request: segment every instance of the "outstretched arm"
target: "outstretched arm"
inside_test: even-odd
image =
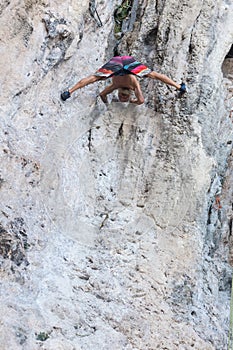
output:
[[[178,84],[171,79],[166,76],[167,75],[160,74],[154,71],[153,71],[146,76],[153,79],[155,79],[159,80],[165,83],[166,84],[173,86],[177,89],[180,90],[181,86],[181,85]]]

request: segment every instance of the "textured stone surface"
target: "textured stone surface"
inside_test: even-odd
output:
[[[63,4],[56,1],[12,1],[2,1],[0,8],[1,75],[0,114],[1,165],[0,174],[0,238],[1,314],[0,329],[1,349],[6,350],[74,350],[110,350],[176,350],[221,350],[227,348],[232,255],[232,132],[233,87],[232,58],[225,58],[233,42],[232,16],[233,6],[230,1],[133,1],[131,16],[124,21],[121,35],[114,36],[114,11],[121,1],[68,1]],[[97,96],[106,83],[101,82],[78,91],[63,104],[60,100],[60,92],[82,77],[90,74],[116,52],[132,54],[179,82],[182,78],[187,82],[189,93],[181,99],[174,89],[158,82],[145,80],[140,81],[147,101],[143,106],[120,105],[114,98],[108,106],[103,105]],[[93,5],[98,10],[93,16]]]

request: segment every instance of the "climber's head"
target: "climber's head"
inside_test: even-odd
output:
[[[128,102],[130,98],[131,93],[130,89],[126,88],[119,88],[118,91],[118,97],[120,102]]]

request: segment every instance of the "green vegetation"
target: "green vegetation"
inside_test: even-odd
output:
[[[115,28],[114,30],[115,34],[120,33],[122,28],[122,24],[125,19],[129,16],[132,7],[133,1],[134,0],[123,0],[121,5],[117,7],[117,8],[114,13],[115,23]]]
[[[38,334],[37,335],[36,339],[40,341],[46,341],[49,337],[49,335],[45,332],[41,332]]]

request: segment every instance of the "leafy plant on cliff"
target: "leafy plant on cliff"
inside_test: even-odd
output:
[[[48,333],[44,332],[40,332],[39,335],[38,333],[36,339],[40,341],[46,341],[49,337]]]
[[[114,28],[115,35],[121,32],[122,26],[123,21],[129,16],[133,3],[133,0],[123,0],[121,5],[117,7],[117,8],[114,13],[115,25],[115,30]]]

